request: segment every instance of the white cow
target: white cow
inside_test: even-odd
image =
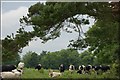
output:
[[[69,68],[69,70],[72,74],[74,72],[75,68],[75,66],[74,65],[70,65]]]
[[[62,73],[58,72],[53,72],[53,70],[49,70],[49,76],[53,78],[57,77],[62,75]]]
[[[0,74],[2,79],[3,78],[20,78],[22,74],[22,70],[18,70],[16,69],[14,70],[13,70],[10,72],[11,71],[7,72],[1,72]]]

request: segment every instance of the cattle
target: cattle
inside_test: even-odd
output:
[[[42,67],[41,63],[40,65],[39,63],[35,68],[35,69],[40,70]]]
[[[61,72],[64,72],[65,68],[63,64],[61,64],[59,68],[60,73]]]
[[[78,74],[82,74],[82,70],[78,70],[77,72]]]
[[[86,73],[85,72],[85,67],[86,66],[83,65],[79,66],[78,70],[79,69],[77,72],[77,73],[82,74]]]
[[[93,67],[95,71],[97,71],[101,70],[102,65],[101,67],[101,65],[98,65]]]
[[[74,73],[75,67],[74,65],[70,65],[69,67],[69,71],[70,71],[72,75],[73,71]]]
[[[9,71],[11,71],[17,68],[16,67],[15,65],[3,65],[1,66],[2,68],[2,72]]]
[[[106,66],[101,66],[101,70],[105,72],[109,70],[110,70],[110,66],[108,65]]]
[[[23,70],[21,69],[15,69],[11,71],[14,72],[21,72],[21,74],[23,74]]]
[[[78,69],[77,73],[82,74],[87,73],[92,74],[90,73],[95,73],[99,74],[101,72],[99,71],[105,72],[109,70],[110,70],[110,66],[109,65],[105,66],[107,65],[98,65],[94,66],[92,65],[88,65],[86,66],[82,65],[80,66],[79,67],[79,71]]]
[[[58,72],[53,72],[53,70],[49,70],[49,76],[53,78],[57,77],[62,75],[62,73]]]
[[[92,69],[96,70],[95,69],[95,66],[93,65],[92,64]]]
[[[2,79],[7,78],[20,78],[22,74],[22,70],[21,70],[13,69],[15,70],[5,72],[1,72],[0,74]]]
[[[79,65],[79,70],[84,70],[85,68],[84,64],[83,66],[82,64],[80,67]]]
[[[24,63],[23,62],[19,62],[18,67],[18,69],[23,69],[24,67]]]
[[[104,66],[106,65],[102,66],[104,65],[99,65],[91,67],[97,72],[98,75],[100,70],[104,72],[107,72],[105,71],[110,70],[110,66]]]
[[[92,68],[92,66],[91,65],[87,65],[85,68],[85,73],[89,73]]]

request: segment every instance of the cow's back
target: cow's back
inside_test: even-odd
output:
[[[11,71],[17,68],[13,65],[2,65],[2,72],[7,71]]]

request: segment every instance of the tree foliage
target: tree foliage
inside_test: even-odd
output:
[[[26,53],[23,57],[23,61],[25,64],[25,66],[29,68],[30,67],[35,67],[39,62],[39,58],[37,53],[29,51],[29,52]]]
[[[46,68],[49,68],[58,69],[59,65],[62,64],[66,65],[66,67],[67,69],[70,64],[79,65],[77,64],[79,61],[78,56],[79,56],[78,52],[74,50],[66,49],[67,50],[62,49],[64,50],[53,52],[49,52],[40,59],[40,63],[44,65],[43,66]]]

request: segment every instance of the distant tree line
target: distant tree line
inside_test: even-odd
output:
[[[62,49],[62,50],[54,52],[50,52],[44,51],[38,55],[37,53],[30,51],[26,53],[23,57],[23,61],[25,62],[25,66],[29,68],[34,68],[35,66],[36,65],[40,63],[41,65],[42,63],[43,68],[49,69],[50,68],[54,69],[58,69],[58,68],[60,64],[64,64],[66,69],[68,69],[68,66],[71,64],[75,65],[77,70],[78,68],[78,66],[81,65],[90,65],[88,64],[95,65],[111,65],[112,61],[111,57],[112,58],[108,53],[108,56],[106,53],[105,57],[102,53],[98,56],[100,57],[98,57],[88,51],[84,51],[83,53],[78,53],[78,51],[77,50],[69,49]],[[107,59],[106,58],[107,55]]]

